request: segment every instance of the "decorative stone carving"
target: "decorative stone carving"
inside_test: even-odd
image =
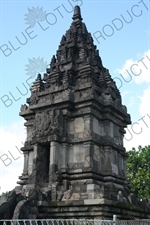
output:
[[[35,94],[44,90],[44,84],[41,78],[41,74],[38,74],[36,79],[34,83],[33,84],[30,89],[33,95],[34,94]]]
[[[62,111],[58,110],[59,111],[55,111],[54,110],[53,115],[51,119],[51,132],[50,130],[51,134],[53,134],[62,135],[63,133],[63,116]]]
[[[25,104],[23,105],[21,105],[20,111],[21,113],[26,111],[28,108],[29,107]]]
[[[51,172],[50,175],[50,180],[52,183],[56,182],[60,183],[61,181],[61,175],[60,171],[55,171],[57,172]]]
[[[70,199],[71,200],[80,200],[80,193],[73,193]]]
[[[48,110],[38,113],[36,113],[35,117],[35,121],[33,127],[33,138],[46,137],[47,137],[54,134],[61,135],[63,134],[63,116],[61,111],[53,111]]]
[[[61,191],[57,191],[57,201],[61,201],[63,196],[63,192]]]
[[[71,190],[67,190],[66,193],[65,191],[62,199],[62,201],[66,201],[70,199],[72,194]]]
[[[98,199],[104,198],[104,188],[103,187],[100,189],[96,189],[95,192],[95,198]]]
[[[45,111],[41,113],[37,113],[35,116],[35,123],[36,129],[35,133],[36,132],[38,137],[46,136],[49,135],[51,128],[51,122],[50,115],[49,111]]]
[[[56,184],[54,182],[51,186],[51,200],[52,202],[56,201],[57,197]]]
[[[13,220],[22,219],[27,219],[29,218],[30,210],[31,210],[30,205],[28,200],[23,200],[19,202],[16,207],[14,211],[13,218],[12,218]]]

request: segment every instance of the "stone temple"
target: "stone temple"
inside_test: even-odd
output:
[[[39,219],[54,218],[70,218],[107,219],[111,219],[114,214],[121,219],[150,218],[150,202],[139,202],[133,193],[131,193],[129,184],[126,175],[126,165],[125,161],[127,156],[126,151],[123,145],[123,139],[127,125],[131,123],[130,116],[122,102],[120,93],[108,70],[103,65],[96,46],[94,45],[92,37],[82,20],[79,6],[75,6],[74,11],[73,20],[69,29],[62,38],[56,54],[51,58],[50,67],[42,77],[39,73],[31,88],[31,96],[27,100],[27,104],[21,106],[20,116],[24,118],[27,131],[27,139],[22,150],[24,154],[24,165],[23,172],[18,181],[19,186],[15,187],[9,194],[7,201],[0,205],[0,218],[15,219],[35,218]]]

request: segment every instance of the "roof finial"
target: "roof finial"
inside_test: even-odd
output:
[[[82,20],[80,8],[77,4],[74,8],[74,11],[73,20],[80,20],[81,21]]]

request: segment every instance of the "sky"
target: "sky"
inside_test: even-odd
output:
[[[1,1],[0,2],[0,193],[13,189],[17,185],[18,177],[23,173],[23,156],[20,150],[26,138],[26,131],[24,125],[25,121],[19,115],[21,105],[26,103],[26,98],[30,97],[30,87],[39,72],[43,74],[53,55],[56,54],[62,36],[71,25],[73,13],[73,7],[78,4],[81,8],[81,13],[88,30],[93,36],[94,42],[98,49],[104,66],[108,69],[117,86],[121,93],[123,105],[126,105],[128,112],[131,116],[132,124],[127,127],[124,139],[124,145],[128,152],[133,147],[137,148],[140,145],[145,146],[150,144],[150,0],[145,0],[139,1],[107,0],[103,1],[99,0],[95,1],[81,0],[43,1],[9,0]]]

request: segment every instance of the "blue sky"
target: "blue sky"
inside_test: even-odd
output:
[[[14,187],[18,176],[22,173],[22,168],[23,158],[20,152],[16,152],[16,146],[21,147],[25,137],[25,131],[23,125],[24,121],[19,115],[20,105],[26,103],[26,98],[30,96],[29,87],[26,80],[31,83],[35,80],[25,73],[27,73],[26,69],[30,59],[41,57],[45,63],[49,63],[52,57],[56,52],[62,36],[70,26],[72,19],[72,6],[78,4],[81,8],[82,18],[86,25],[88,30],[93,36],[94,42],[98,49],[104,66],[109,69],[110,73],[116,82],[121,93],[123,104],[127,106],[131,119],[134,124],[134,129],[129,126],[133,137],[128,141],[125,140],[125,146],[128,150],[139,145],[146,145],[150,144],[150,140],[149,136],[150,132],[150,84],[150,1],[125,1],[121,0],[111,1],[90,1],[86,0],[80,1],[71,0],[59,1],[23,1],[19,0],[15,1],[10,0],[8,1],[0,1],[0,91],[0,124],[1,128],[0,143],[0,156],[4,154],[10,155],[9,151],[15,152],[17,160],[11,158],[12,162],[7,167],[0,159],[1,178],[0,191],[7,190],[7,181],[13,176],[12,188]],[[30,9],[36,9],[37,13],[37,7],[42,8],[42,12],[48,14],[47,20],[40,21],[42,29],[37,22],[32,28],[29,28],[30,24],[25,23],[31,21],[31,13]],[[127,131],[126,139],[130,139]],[[127,75],[127,70],[132,76]],[[140,120],[143,116],[144,121]],[[19,41],[26,44],[20,44]],[[22,94],[17,90],[19,89]]]

